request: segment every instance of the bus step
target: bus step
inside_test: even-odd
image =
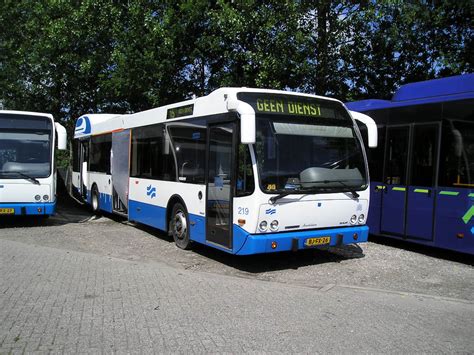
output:
[[[128,215],[127,211],[123,210],[114,210],[113,213],[119,215],[123,217],[128,217]]]

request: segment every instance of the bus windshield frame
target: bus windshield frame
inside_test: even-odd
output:
[[[253,93],[242,93],[239,98],[252,106],[256,113],[256,142],[254,146],[261,191],[268,194],[295,194],[349,192],[366,190],[368,186],[368,167],[360,136],[351,117],[342,104],[336,101],[303,96],[287,95],[261,95]]]
[[[53,125],[52,121],[49,117],[45,116],[10,114],[0,114],[0,179],[24,179],[47,178],[51,176],[52,169],[53,133]]]

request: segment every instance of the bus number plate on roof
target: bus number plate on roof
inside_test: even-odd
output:
[[[306,239],[304,245],[308,247],[318,246],[321,245],[325,245],[330,243],[330,237],[319,237],[315,238],[310,238]]]
[[[0,214],[14,214],[14,208],[0,208]]]

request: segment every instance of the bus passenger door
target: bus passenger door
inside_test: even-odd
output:
[[[407,201],[406,234],[407,238],[415,239],[432,240],[433,234],[434,210],[434,204],[436,193],[434,187],[436,184],[440,124],[415,124],[413,128],[413,142],[410,157],[410,185],[408,189]]]
[[[112,135],[111,168],[112,182],[112,196],[113,212],[126,215],[128,212],[129,167],[130,141],[130,130],[123,130],[125,131],[114,132]]]
[[[207,241],[232,250],[232,185],[233,179],[235,127],[235,123],[222,123],[224,124],[210,125],[208,129],[208,147],[207,151],[208,157],[207,175],[208,179],[207,186],[206,218],[207,222],[206,237]]]
[[[82,198],[87,202],[87,197],[88,175],[88,171],[89,151],[89,139],[80,141],[80,175],[79,179],[80,193]]]
[[[381,219],[381,233],[384,234],[396,235],[404,237],[405,233],[405,220],[407,188],[407,174],[410,126],[393,126],[387,128],[387,138],[385,174],[385,188],[383,189]]]

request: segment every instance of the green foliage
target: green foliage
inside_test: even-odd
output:
[[[0,5],[0,98],[7,109],[50,112],[67,126],[71,138],[74,119],[83,113],[96,112],[124,113],[143,110],[188,98],[193,94],[204,95],[221,86],[244,86],[294,90],[332,96],[345,100],[373,97],[388,99],[399,84],[473,71],[473,2],[468,0],[441,0],[434,2],[410,2],[395,0],[358,2],[348,1],[298,1],[256,0],[226,1],[182,0],[174,2],[151,0],[129,0],[125,2],[106,0],[63,1],[4,0]]]

